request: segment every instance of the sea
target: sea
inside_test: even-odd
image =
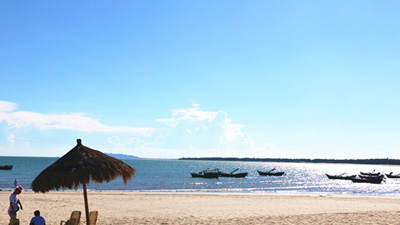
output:
[[[202,192],[229,193],[269,193],[303,195],[360,195],[383,196],[400,196],[400,179],[387,179],[381,184],[354,183],[348,180],[329,180],[325,174],[356,174],[363,172],[379,171],[385,173],[400,174],[400,166],[386,165],[333,164],[293,163],[247,162],[213,161],[201,161],[169,159],[124,159],[123,161],[136,169],[135,176],[125,184],[121,177],[106,183],[99,183],[91,182],[86,186],[91,191],[114,192]],[[45,157],[0,157],[0,165],[13,165],[13,170],[0,170],[0,191],[12,191],[15,182],[24,187],[26,191],[31,191],[31,183],[39,173],[58,159]],[[224,172],[230,172],[238,168],[238,172],[249,172],[247,178],[227,178],[223,177],[216,179],[192,178],[190,172],[198,172],[208,168],[217,168]],[[266,171],[274,168],[278,171],[284,171],[285,175],[281,177],[258,176],[257,170]]]

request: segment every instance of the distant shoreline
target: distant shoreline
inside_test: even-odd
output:
[[[177,160],[192,160],[215,161],[233,161],[256,162],[278,162],[301,163],[324,163],[347,164],[362,164],[383,165],[400,165],[400,160],[398,159],[381,158],[371,159],[301,159],[279,158],[246,158],[224,157],[184,157]]]

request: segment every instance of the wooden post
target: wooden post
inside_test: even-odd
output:
[[[89,210],[88,202],[87,193],[86,185],[87,184],[83,183],[83,188],[84,200],[85,204],[86,220],[86,224],[89,225],[90,225]]]

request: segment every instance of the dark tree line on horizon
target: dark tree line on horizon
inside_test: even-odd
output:
[[[197,157],[199,158],[191,157],[183,157],[178,160],[192,160],[215,161],[237,161],[260,162],[280,162],[303,163],[329,163],[352,164],[366,164],[387,165],[400,165],[400,160],[398,159],[381,158],[371,159],[302,159],[280,158],[246,158],[224,157]]]

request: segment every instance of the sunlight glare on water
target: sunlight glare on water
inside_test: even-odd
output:
[[[379,184],[372,184],[354,183],[348,180],[329,180],[325,174],[337,175],[344,173],[354,175],[360,172],[373,172],[371,171],[400,174],[400,166],[378,165],[336,164],[285,163],[255,162],[200,161],[138,159],[134,160],[122,160],[136,169],[136,175],[125,185],[120,177],[108,183],[96,183],[92,182],[87,185],[90,190],[107,191],[142,191],[207,192],[275,193],[312,194],[351,194],[374,195],[400,195],[400,179],[387,179],[385,183]],[[7,157],[2,157],[1,159],[15,165],[12,171],[1,171],[0,182],[0,189],[9,189],[13,187],[14,179],[18,179],[18,183],[28,190],[33,179],[44,169],[56,160],[56,158]],[[248,176],[244,178],[224,178],[214,179],[192,178],[189,172],[198,172],[208,168],[218,168],[222,171],[229,172],[239,168],[238,172],[248,172]],[[280,177],[260,176],[256,170],[267,171],[274,168],[278,171],[284,171],[285,175]]]

